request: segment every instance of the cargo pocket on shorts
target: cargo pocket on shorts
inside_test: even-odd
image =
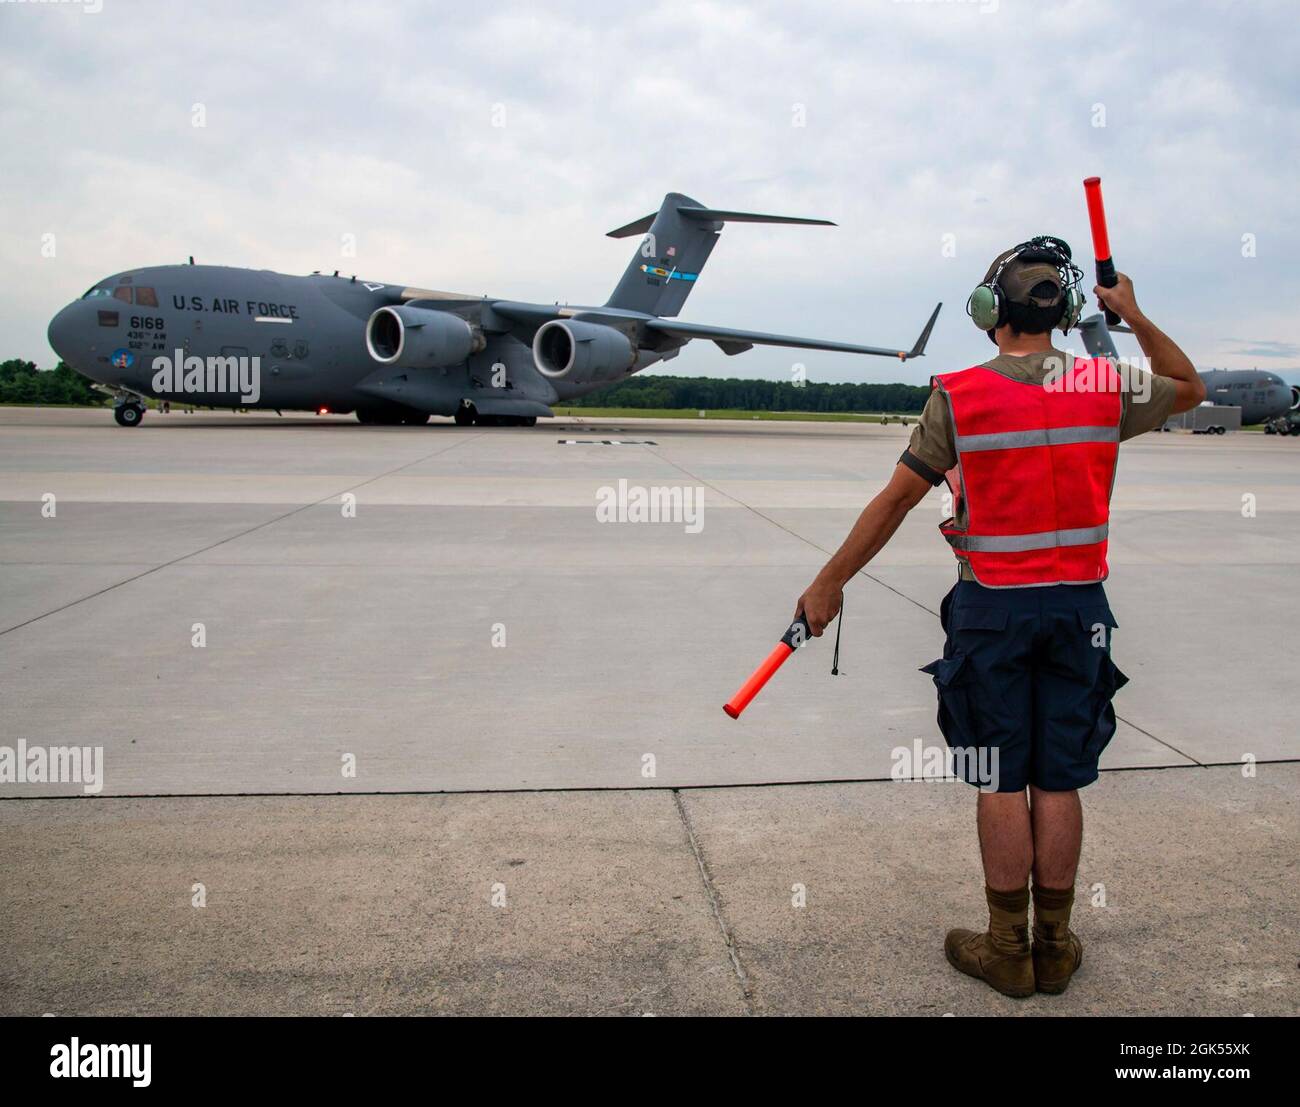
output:
[[[938,693],[939,704],[937,717],[939,728],[949,746],[953,748],[969,748],[975,746],[974,734],[970,704],[969,675],[966,669],[967,657],[963,654],[957,654],[951,657],[937,660],[919,670],[931,675]]]
[[[980,698],[985,694],[979,689],[974,664],[970,662],[967,651],[977,652],[989,646],[988,632],[1004,632],[1008,622],[1008,612],[1003,608],[963,605],[953,603],[947,613],[948,640],[944,651],[948,655],[920,669],[932,676],[939,698],[938,721],[940,731],[952,749],[971,749],[984,745],[980,736],[988,731],[987,718],[981,726]]]
[[[1087,639],[1079,647],[1082,653],[1102,651],[1090,699],[1091,720],[1081,752],[1085,759],[1095,761],[1113,738],[1117,727],[1112,698],[1129,680],[1114,664],[1110,656],[1111,637],[1117,622],[1107,603],[1079,608],[1077,614],[1078,622]]]
[[[1008,613],[1005,609],[974,606],[962,606],[953,611],[950,618],[952,633],[956,634],[967,631],[1005,631],[1008,621]]]
[[[1129,682],[1129,678],[1114,664],[1109,655],[1105,653],[1102,657],[1093,694],[1093,725],[1084,746],[1084,755],[1090,759],[1098,758],[1113,737],[1117,728],[1116,718],[1112,700],[1115,693]]]
[[[1081,627],[1089,637],[1089,644],[1094,648],[1109,648],[1112,636],[1111,632],[1119,626],[1108,605],[1101,604],[1078,609],[1077,616]]]

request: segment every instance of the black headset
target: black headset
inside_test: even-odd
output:
[[[966,309],[976,326],[988,333],[1007,322],[1007,299],[1000,285],[1000,277],[1011,261],[1045,262],[1057,267],[1065,297],[1065,309],[1058,325],[1063,334],[1069,332],[1077,323],[1086,300],[1080,288],[1083,277],[1082,269],[1073,263],[1071,247],[1064,240],[1044,234],[1017,245],[1000,263],[991,277],[975,288],[968,299]]]

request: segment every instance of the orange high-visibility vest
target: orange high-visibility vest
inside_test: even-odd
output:
[[[932,384],[948,400],[958,464],[947,476],[956,499],[952,516],[939,525],[958,559],[968,563],[978,583],[991,587],[1022,587],[1058,584],[1089,584],[1105,579],[1110,494],[1115,474],[1122,412],[1121,380],[1108,359],[1077,359],[1069,370],[1050,376],[1045,384],[1017,381],[982,365],[933,377]],[[958,504],[966,505],[966,528],[957,527]]]

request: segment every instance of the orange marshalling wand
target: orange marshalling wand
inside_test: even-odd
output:
[[[1104,288],[1113,287],[1117,284],[1117,275],[1110,248],[1107,225],[1102,196],[1100,177],[1085,178],[1083,183],[1088,210],[1096,264],[1097,284]],[[1106,308],[1105,318],[1108,325],[1113,326],[1121,323],[1120,316]]]
[[[806,619],[801,614],[790,626],[781,640],[724,707],[726,714],[736,720],[761,689],[797,648],[805,643],[811,635]]]

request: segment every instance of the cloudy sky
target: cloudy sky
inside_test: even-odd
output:
[[[1145,311],[1183,344],[1199,366],[1266,367],[1300,382],[1300,136],[1299,23],[1292,3],[1112,3],[1107,0],[893,0],[816,4],[674,0],[617,5],[571,2],[170,2],[0,3],[3,287],[0,354],[54,364],[44,330],[55,310],[103,276],[125,268],[185,260],[304,273],[338,268],[369,278],[535,301],[604,302],[636,245],[603,233],[657,207],[665,191],[682,191],[710,206],[831,218],[838,228],[728,226],[681,317],[689,320],[888,345],[910,344],[936,300],[946,304],[926,359],[913,362],[759,349],[730,360],[709,343],[693,343],[671,366],[673,372],[787,378],[797,356],[813,380],[925,380],[929,373],[972,363],[990,349],[963,314],[964,300],[994,254],[1036,232],[1065,236],[1092,268],[1080,179],[1102,176],[1118,265],[1133,276]]]

